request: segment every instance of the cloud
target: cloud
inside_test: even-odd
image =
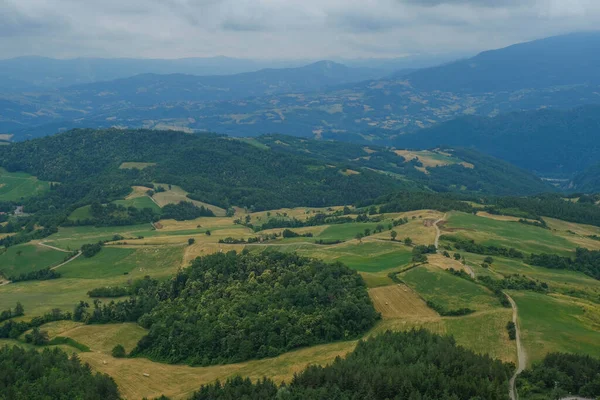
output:
[[[59,57],[95,56],[108,57],[143,57],[166,58],[225,55],[234,57],[315,59],[337,57],[387,57],[409,53],[472,52],[571,31],[593,29],[600,25],[600,2],[594,0],[265,0],[0,0],[0,57],[9,57],[31,54]]]

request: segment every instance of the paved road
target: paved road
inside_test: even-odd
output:
[[[520,328],[518,322],[518,309],[516,304],[512,298],[508,294],[504,293],[511,304],[513,312],[513,316],[512,318],[516,328],[516,335],[517,355],[518,359],[517,368],[514,375],[510,380],[509,387],[509,395],[511,400],[518,400],[518,393],[516,387],[516,379],[519,374],[525,369],[527,360],[526,358],[526,354],[522,346],[520,338]]]

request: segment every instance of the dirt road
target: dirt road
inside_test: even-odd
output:
[[[71,253],[71,251],[65,250],[54,246],[48,245],[42,242],[39,242],[38,245],[45,247],[62,252],[69,253]]]
[[[436,248],[437,250],[439,246],[439,239],[441,235],[441,232],[439,228],[438,223],[439,223],[445,220],[446,216],[446,214],[443,214],[445,215],[441,218],[435,221],[434,224],[433,224],[436,230],[436,236],[434,244]]]
[[[81,256],[82,252],[80,250],[76,255],[70,258],[64,262],[54,267],[53,267],[49,269],[54,270],[65,265],[74,260],[80,256]]]
[[[518,322],[518,309],[516,304],[512,298],[508,294],[504,293],[509,301],[511,305],[513,312],[512,318],[515,325],[516,331],[516,337],[517,355],[518,359],[517,368],[514,375],[510,380],[509,387],[509,395],[511,400],[518,400],[518,393],[516,387],[516,379],[519,374],[525,369],[527,360],[526,359],[526,354],[522,346],[520,338],[520,328]]]

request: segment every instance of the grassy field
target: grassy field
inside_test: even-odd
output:
[[[124,206],[125,207],[134,207],[140,209],[148,208],[152,209],[155,213],[160,213],[161,209],[152,199],[147,196],[139,196],[137,197],[131,198],[123,200],[118,200],[114,201],[115,204]]]
[[[399,267],[408,264],[412,258],[411,249],[399,243],[390,243],[375,241],[368,241],[361,243],[357,241],[353,241],[342,245],[328,246],[314,246],[302,248],[299,253],[328,261],[340,261],[349,267],[358,271],[371,272],[379,272]]]
[[[18,201],[41,193],[49,189],[50,183],[39,180],[35,177],[26,173],[20,172],[8,172],[0,167],[0,201]]]
[[[528,357],[529,363],[539,361],[549,352],[557,351],[588,354],[596,357],[600,357],[600,307],[596,304],[578,300],[564,296],[550,296],[528,292],[514,292],[510,292],[519,309],[519,319],[522,332],[522,338]]]
[[[467,238],[486,245],[497,245],[514,248],[529,253],[557,253],[568,256],[578,245],[554,233],[550,230],[510,221],[502,221],[470,214],[454,212],[449,214],[447,222],[444,226],[443,233]]]
[[[64,260],[68,254],[66,253],[35,244],[25,244],[9,247],[5,252],[0,254],[0,271],[9,276],[40,270],[57,264]]]
[[[481,286],[462,278],[457,277],[436,267],[426,266],[412,269],[407,272],[400,275],[400,279],[417,292],[426,300],[435,302],[448,310],[464,308],[469,308],[479,311],[492,308],[497,308],[499,305],[498,300],[486,289]]]

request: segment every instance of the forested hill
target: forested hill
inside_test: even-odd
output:
[[[180,186],[190,193],[190,197],[226,208],[233,205],[267,209],[298,206],[321,206],[357,203],[399,190],[451,191],[503,195],[525,195],[548,191],[552,188],[530,174],[501,161],[467,150],[449,149],[410,153],[383,148],[310,140],[301,140],[284,136],[266,136],[256,140],[240,140],[212,134],[187,134],[180,132],[139,130],[131,131],[113,130],[76,130],[40,139],[0,147],[0,165],[11,171],[26,171],[43,180],[60,183],[50,197],[71,198],[70,203],[90,202],[94,200],[106,201],[126,195],[132,185],[146,185],[156,182],[168,183]],[[152,164],[140,169],[119,169],[124,162],[140,162]]]
[[[588,193],[600,193],[600,162],[588,168],[575,176],[572,182],[572,189],[578,191]]]
[[[583,170],[600,161],[600,148],[598,137],[600,130],[600,106],[587,106],[569,110],[543,110],[504,114],[491,118],[473,116],[456,119],[416,133],[401,136],[397,141],[397,145],[412,148],[428,148],[441,145],[470,147],[507,161],[522,168],[542,174],[572,174]]]
[[[154,181],[182,186],[193,198],[223,207],[235,205],[266,209],[297,206],[317,206],[352,203],[365,198],[372,198],[387,192],[412,186],[402,181],[367,170],[354,174],[342,174],[340,166],[325,163],[306,156],[292,155],[263,148],[238,140],[211,134],[193,135],[172,131],[75,130],[45,138],[3,146],[0,150],[0,165],[11,171],[26,171],[44,180],[61,183],[47,197],[63,204],[47,203],[47,198],[39,199],[39,206],[61,206],[69,199],[69,203],[80,202],[105,201],[127,195],[133,185],[150,185]],[[123,162],[153,163],[142,169],[119,169]]]

